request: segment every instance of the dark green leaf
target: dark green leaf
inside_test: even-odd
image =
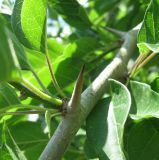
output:
[[[159,34],[158,30],[159,26],[159,9],[158,11],[159,5],[159,0],[151,0],[151,1],[146,11],[145,16],[143,21],[142,26],[139,32],[138,37],[138,46],[141,54],[142,53],[146,54],[150,51],[158,52],[159,50]]]
[[[7,15],[4,15],[3,13],[3,19],[5,19],[5,24],[8,28],[10,30],[6,30],[8,31],[7,34],[8,32],[8,37],[10,37],[13,43],[13,46],[17,57],[20,65],[21,69],[29,70],[30,68],[30,67],[29,63],[25,54],[25,52],[22,45],[20,43],[16,37],[12,32],[11,21],[11,16]]]
[[[0,83],[0,124],[3,123],[4,120],[8,120],[13,117],[10,115],[9,115],[2,117],[1,113],[2,114],[4,113],[6,109],[5,107],[7,107],[19,104],[21,103],[17,95],[16,94],[15,90],[8,84],[6,83]],[[12,112],[13,111],[17,109],[12,108]]]
[[[151,84],[151,87],[154,91],[159,93],[159,77],[157,77],[151,82],[150,86]],[[157,58],[157,60],[158,60],[158,59]]]
[[[42,123],[36,122],[20,122],[20,123],[12,125],[10,128],[10,133],[11,131],[12,135],[17,143],[21,150],[25,152],[25,154],[28,159],[29,160],[37,160],[39,157],[41,153],[46,145],[48,141],[48,138],[46,134],[44,134],[41,124]]]
[[[66,22],[75,27],[81,29],[87,29],[91,27],[91,22],[89,20],[85,10],[84,9],[76,0],[66,0],[68,1],[60,0],[49,0],[50,4],[50,6],[60,14],[61,14]]]
[[[10,131],[9,130],[6,126],[4,126],[4,130],[3,132],[5,139],[3,139],[6,150],[8,150],[8,152],[12,158],[12,159],[17,160],[26,160],[26,157],[25,156],[22,152],[13,138]]]
[[[23,47],[20,43],[15,36],[15,35],[10,32],[9,31],[9,36],[10,36],[13,42],[13,45],[18,59],[21,69],[26,70],[30,70],[30,64],[27,58]]]
[[[36,50],[44,52],[45,51],[46,31],[46,5],[47,1],[45,0],[37,0],[39,1],[31,0],[16,0],[12,16],[12,25],[15,32],[21,43],[25,46],[29,48],[32,48]]]
[[[85,146],[84,150],[85,148],[85,153],[88,159],[98,158],[98,154],[96,154],[94,147],[90,144],[88,140],[86,139]]]
[[[108,107],[110,102],[110,98],[106,98],[106,99],[101,100],[95,107],[88,117],[86,123],[87,140],[89,145],[88,145],[84,147],[89,147],[90,144],[92,148],[85,149],[89,151],[91,151],[90,155],[92,158],[92,156],[96,158],[103,157],[103,159],[107,160],[108,159],[106,154],[103,150],[103,146],[105,146],[108,129],[107,122],[108,111]]]
[[[12,105],[19,104],[20,104],[20,101],[16,94],[15,90],[8,84],[6,83],[0,83],[0,108],[1,108]]]
[[[0,62],[0,82],[5,81],[10,81],[14,79],[14,80],[19,77],[18,69],[19,65],[18,62],[13,45],[13,43],[11,39],[8,34],[8,29],[5,27],[3,18],[1,16],[0,18],[0,23],[1,21],[0,30]]]
[[[151,159],[158,160],[159,158],[159,154],[158,150],[159,146],[159,133],[154,123],[158,126],[159,121],[153,120],[145,120],[141,122],[134,124],[134,125],[130,131],[127,142],[128,146],[128,149],[127,149],[129,160],[153,160]],[[152,122],[155,121],[157,122]]]
[[[107,11],[112,9],[112,8],[117,2],[117,0],[104,1],[102,0],[95,0],[94,2],[94,6],[95,10],[99,13],[99,15],[106,13]]]

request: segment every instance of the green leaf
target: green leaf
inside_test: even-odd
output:
[[[143,21],[142,26],[139,32],[138,37],[138,44],[137,44],[139,48],[140,52],[141,53],[146,54],[150,52],[148,51],[159,52],[159,34],[158,30],[159,26],[159,9],[158,11],[159,5],[159,0],[151,0],[151,1],[146,11],[145,16]]]
[[[44,52],[45,51],[46,27],[46,5],[47,1],[45,0],[37,0],[39,1],[31,0],[16,0],[12,16],[12,23],[13,29],[15,33],[19,39],[22,44],[26,47],[40,51]]]
[[[98,156],[95,151],[94,148],[93,146],[92,148],[92,146],[86,138],[85,144],[85,148],[84,146],[85,153],[87,157],[87,159],[93,159],[98,157]]]
[[[0,147],[0,159],[3,160],[13,160],[9,153],[8,152],[5,147]]]
[[[124,126],[130,109],[131,101],[130,93],[124,85],[114,80],[110,80],[111,89],[112,93],[112,99],[109,105],[109,99],[106,99],[97,104],[94,110],[92,111],[87,120],[87,127],[86,129],[89,143],[93,146],[95,151],[99,158],[103,159],[120,160],[124,160],[126,159],[123,152],[123,138]],[[107,154],[108,158],[105,158]]]
[[[91,158],[95,158],[99,157],[103,159],[107,160],[108,158],[106,154],[103,150],[103,146],[105,146],[107,134],[107,121],[108,107],[110,102],[110,98],[105,98],[107,99],[100,100],[93,110],[92,111],[87,118],[86,124],[87,142],[88,145],[84,147],[86,148],[84,149],[87,150],[90,152],[88,156],[91,156]],[[89,147],[90,144],[91,148],[87,148],[86,147]]]
[[[2,115],[5,111],[5,107],[10,107],[8,106],[16,105],[21,103],[17,95],[16,94],[15,90],[8,84],[6,83],[0,83],[0,123],[3,123],[4,120],[7,120],[11,118],[13,116],[9,115],[2,117],[1,113]],[[16,109],[11,109],[14,110]]]
[[[133,98],[132,110],[131,114],[131,118],[136,119],[140,119],[144,118],[155,117],[159,118],[159,106],[158,108],[159,100],[159,94],[152,90],[150,86],[144,83],[137,82],[135,81],[131,81],[130,83],[132,96]]]
[[[4,130],[3,132],[5,139],[3,139],[3,140],[5,144],[4,144],[6,148],[10,154],[13,159],[16,160],[26,160],[26,158],[24,154],[22,152],[13,138],[11,134],[11,133],[7,127],[8,126],[4,126]]]
[[[0,15],[0,23],[1,21],[0,30],[0,62],[0,82],[9,81],[14,80],[19,77],[19,73],[18,70],[19,66],[18,62],[13,45],[13,43],[11,39],[8,34],[8,30],[4,24],[3,16],[2,18]]]
[[[42,122],[32,122],[22,121],[9,127],[12,134],[17,144],[20,148],[25,154],[28,160],[37,160],[39,157],[41,153],[46,145],[48,141],[48,139],[47,134],[44,134],[43,129],[41,123]]]
[[[15,90],[8,84],[6,83],[0,83],[0,108],[1,108],[12,105],[19,104],[20,104],[20,101],[16,94]]]
[[[154,79],[153,80],[150,85],[151,85],[152,90],[153,90],[158,93],[159,93],[159,76],[158,76]]]
[[[113,160],[119,159],[122,160],[126,159],[123,152],[123,138],[124,126],[127,119],[128,114],[130,109],[131,103],[131,98],[130,94],[128,90],[123,84],[119,82],[114,80],[110,80],[111,89],[112,93],[112,99],[109,108],[107,122],[108,120],[108,125],[107,142],[103,149],[104,149],[110,159]]]
[[[13,33],[9,32],[9,36],[10,36],[13,42],[14,50],[15,48],[16,55],[18,59],[19,65],[20,63],[20,68],[24,70],[30,70],[31,67],[29,62],[27,58],[23,47],[17,39]]]
[[[100,14],[98,15],[101,15],[105,13],[107,13],[105,12],[112,9],[112,8],[115,4],[116,2],[117,4],[117,0],[106,1],[100,0],[95,0],[94,2],[94,6],[95,10]]]
[[[61,56],[64,50],[64,48],[62,44],[58,43],[55,39],[51,38],[49,39],[48,39],[47,43],[49,55],[50,55],[50,58],[54,60],[60,56]]]
[[[87,57],[90,56],[94,55],[94,53],[97,49],[101,47],[100,43],[94,38],[88,37],[83,37],[67,45],[64,50],[62,55],[52,61],[52,67],[53,67],[56,78],[59,83],[59,84],[62,89],[67,89],[71,94],[73,87],[73,83],[77,78],[81,68],[85,62],[86,64],[87,62]],[[36,66],[36,72],[41,79],[44,84],[49,87],[50,92],[55,93],[57,92],[53,89],[53,88],[50,77],[49,70],[43,61],[46,58],[42,55],[37,53],[38,54],[35,54],[34,58],[31,62],[31,63],[35,69]],[[30,74],[25,72],[23,75],[31,81],[31,83],[35,84],[36,85],[37,83],[35,79]],[[29,60],[33,57],[30,52],[30,55],[28,56]],[[53,54],[51,55],[51,52],[53,52],[50,47],[50,54],[51,56],[55,57]],[[41,63],[41,65],[38,65],[34,59]]]
[[[34,69],[36,71],[44,67],[45,66],[46,68],[46,60],[45,62],[46,58],[45,55],[40,52],[33,50],[32,50],[25,48],[25,52],[28,58],[28,62],[29,61],[31,65]]]
[[[130,131],[127,141],[127,147],[128,159],[131,160],[146,160],[159,159],[159,154],[158,150],[159,146],[159,134],[158,130],[159,124],[158,126],[159,121],[156,119],[151,120],[149,119],[150,120],[145,120],[135,124],[134,125]]]
[[[10,21],[11,17],[10,15],[9,17],[6,15],[4,15],[2,16],[5,22],[5,26],[6,25],[8,29],[7,30],[8,37],[10,37],[12,41],[15,52],[16,55],[21,68],[22,69],[28,70],[30,69],[30,65],[27,58],[23,47],[20,43],[16,37],[13,33],[12,31],[11,20]]]
[[[91,27],[91,22],[89,20],[85,10],[84,9],[76,0],[66,0],[68,1],[60,0],[49,0],[50,7],[55,10],[60,14],[61,14],[65,21],[71,25],[79,29],[87,29]]]

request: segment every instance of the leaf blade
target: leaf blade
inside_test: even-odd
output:
[[[95,151],[99,158],[100,156],[104,158],[105,155],[105,159],[118,160],[124,160],[126,159],[123,151],[123,136],[124,126],[130,109],[131,103],[131,99],[130,94],[127,88],[122,84],[121,83],[114,80],[110,80],[111,87],[112,93],[112,99],[111,101],[108,99],[97,104],[97,105],[94,110],[90,115],[87,120],[87,127],[86,129],[89,143],[93,146]],[[108,108],[109,105],[109,110]]]
[[[32,0],[17,0],[15,4],[12,16],[12,25],[15,32],[21,43],[28,48],[33,49],[44,52],[45,51],[46,31],[46,0],[38,0],[38,4],[36,1]]]
[[[1,21],[0,30],[0,38],[1,36],[0,43],[0,75],[0,82],[9,81],[10,81],[19,77],[19,73],[18,70],[19,66],[18,62],[13,45],[13,43],[11,39],[8,35],[8,31],[4,23],[3,17],[0,16],[0,23]]]
[[[139,119],[153,117],[159,118],[159,111],[158,107],[159,99],[159,94],[156,92],[152,90],[150,86],[144,83],[142,83],[135,81],[131,81],[130,84],[132,93],[133,101],[133,106],[131,114],[130,113],[131,118],[135,119]]]
[[[61,14],[65,21],[71,25],[79,29],[87,29],[91,27],[91,23],[86,13],[86,12],[82,6],[75,0],[69,0],[65,1],[61,0],[56,0],[52,1],[50,0],[49,3],[51,8],[52,8],[58,12],[60,14]]]
[[[149,51],[158,52],[159,50],[159,42],[158,44],[159,33],[158,31],[159,25],[158,21],[159,17],[158,6],[159,8],[159,0],[151,0],[151,1],[146,11],[144,19],[140,30],[138,36],[138,43],[137,45],[140,51],[140,53],[145,53],[146,55]]]

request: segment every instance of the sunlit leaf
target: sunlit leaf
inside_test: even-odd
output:
[[[149,5],[145,14],[144,20],[143,21],[142,26],[139,32],[138,37],[138,45],[140,52],[141,53],[146,54],[150,51],[158,52],[159,50],[159,34],[158,30],[159,26],[159,9],[158,11],[159,5],[159,0],[151,0],[151,1]]]
[[[47,1],[45,0],[37,0],[39,1],[31,0],[16,0],[12,16],[12,25],[16,35],[17,35],[17,37],[23,45],[29,48],[32,48],[36,50],[44,52],[45,50],[46,26],[46,5]]]

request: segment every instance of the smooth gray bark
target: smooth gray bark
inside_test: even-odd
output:
[[[124,37],[124,42],[117,55],[113,60],[100,74],[86,90],[82,93],[81,98],[80,104],[73,106],[69,103],[69,108],[71,108],[66,116],[64,116],[61,122],[44,150],[39,159],[42,160],[60,160],[62,157],[67,148],[71,141],[74,137],[78,130],[81,126],[90,112],[96,104],[97,102],[107,90],[108,86],[108,79],[111,78],[120,80],[122,78],[126,75],[127,71],[127,64],[130,58],[136,47],[136,44],[137,30],[132,30],[127,33]]]

